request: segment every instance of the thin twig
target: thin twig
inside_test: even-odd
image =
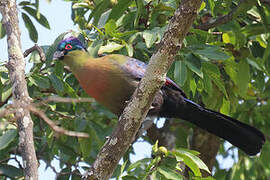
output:
[[[57,133],[62,134],[69,136],[85,138],[87,138],[90,136],[86,133],[78,132],[65,130],[65,129],[58,126],[51,120],[49,119],[43,111],[36,108],[35,106],[29,105],[28,107],[30,111],[38,116],[44,120],[53,130],[54,131]]]
[[[89,102],[94,102],[94,99],[92,98],[80,98],[82,97],[76,98],[68,98],[55,96],[51,96],[43,100],[38,104],[35,105],[44,104],[45,104],[49,102],[67,103],[74,103]]]
[[[0,110],[0,118],[4,117],[10,114],[14,114],[16,111],[16,107],[15,109],[12,105],[8,105],[8,106]]]
[[[46,58],[45,53],[44,53],[42,48],[36,44],[34,46],[24,51],[26,52],[23,53],[24,57],[26,57],[31,53],[34,51],[37,51],[39,54],[41,61],[44,62],[46,61]]]
[[[17,163],[20,169],[23,169],[23,166],[22,166],[20,161],[17,159],[17,155],[15,155],[14,159]]]
[[[5,101],[0,101],[0,107],[8,103],[9,99],[13,96],[12,95],[11,93],[6,99]]]

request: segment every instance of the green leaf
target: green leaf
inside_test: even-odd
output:
[[[63,82],[54,74],[49,74],[48,77],[49,78],[51,82],[53,87],[59,92],[63,92],[64,90]]]
[[[205,48],[201,50],[197,50],[192,53],[197,54],[208,58],[214,60],[225,60],[229,58],[229,56],[225,53],[221,51],[221,49],[216,46],[206,46]]]
[[[49,23],[47,19],[44,15],[39,13],[39,11],[33,8],[26,6],[25,6],[21,9],[23,9],[30,15],[36,19],[38,23],[45,27],[45,28],[50,29],[50,27]],[[40,17],[37,16],[39,15]]]
[[[130,176],[129,175],[121,177],[122,180],[139,180],[139,179],[133,176]]]
[[[263,57],[263,63],[267,62],[266,61],[270,56],[270,36],[267,41],[267,46],[264,52]]]
[[[14,140],[17,134],[17,130],[14,129],[10,129],[1,136],[0,137],[0,150],[1,150],[5,148]]]
[[[159,3],[158,5],[154,7],[154,10],[157,11],[167,11],[174,12],[175,10],[176,9],[169,6],[167,6],[167,5],[163,3]]]
[[[183,149],[179,149],[176,151],[174,151],[171,153],[175,155],[178,160],[178,157],[181,161],[183,158],[184,163],[192,170],[195,176],[201,176],[200,168],[210,173],[209,169],[208,168],[202,160],[198,157],[190,152]]]
[[[29,35],[31,40],[35,42],[36,44],[38,39],[38,34],[36,29],[30,18],[24,13],[22,13],[22,17],[26,27],[28,30]]]
[[[224,68],[226,72],[230,77],[235,84],[237,84],[237,79],[236,81],[237,77],[237,69],[238,65],[237,64],[234,60],[231,59],[225,62],[225,68]]]
[[[9,83],[7,84],[3,87],[3,89],[1,93],[1,101],[4,102],[9,98],[12,92],[12,85]]]
[[[220,90],[225,96],[228,100],[228,94],[227,94],[223,80],[221,78],[220,72],[218,67],[214,64],[205,62],[202,64],[203,70],[203,72],[209,75],[210,79],[212,79],[212,80],[217,86]]]
[[[134,22],[134,28],[138,28],[139,24],[139,20],[143,12],[144,7],[143,0],[136,0],[136,4],[137,8],[136,14]]]
[[[230,101],[229,101],[224,98],[223,97],[223,102],[221,107],[220,110],[221,113],[227,115],[229,115],[230,111]]]
[[[61,169],[61,172],[60,170],[58,177],[57,175],[56,180],[66,180],[70,178],[71,173],[71,169],[68,167]]]
[[[152,46],[155,42],[157,40],[157,36],[155,32],[154,34],[154,32],[149,30],[145,30],[142,35],[145,40],[145,41],[147,48],[153,47]]]
[[[9,75],[6,68],[4,66],[0,66],[1,69],[2,67],[2,72],[0,68],[0,80],[2,83],[2,84],[6,85],[4,84],[9,82]]]
[[[241,30],[241,31],[244,35],[248,37],[257,35],[266,33],[266,30],[264,25],[260,23],[255,23],[257,24],[252,24],[244,26]]]
[[[154,154],[158,152],[158,141],[157,139],[155,143],[152,147],[152,151]]]
[[[39,20],[40,18],[40,11],[39,4],[39,0],[35,0],[36,12],[36,16]]]
[[[11,178],[18,179],[23,176],[23,170],[15,167],[11,165],[4,164],[0,164],[0,176],[6,176]]]
[[[92,11],[88,19],[88,21],[89,23],[91,19],[94,18],[93,24],[96,26],[98,23],[101,16],[105,11],[106,9],[107,11],[107,7],[111,4],[110,0],[104,0],[102,1],[98,1],[100,2]]]
[[[216,179],[210,176],[207,177],[192,177],[193,180],[214,180]],[[224,175],[224,177],[225,177],[225,176]]]
[[[36,86],[40,88],[47,89],[50,87],[50,82],[48,77],[39,75],[37,74],[32,75],[30,78],[29,76],[29,81],[36,85]]]
[[[154,43],[159,41],[164,32],[164,28],[154,27],[156,28],[154,28],[151,30],[146,30],[142,32],[142,37],[144,38],[147,48],[148,48],[152,47]]]
[[[249,65],[246,60],[241,60],[238,66],[237,78],[236,81],[237,79],[237,84],[235,85],[237,85],[239,89],[239,93],[243,96],[245,96],[247,92],[248,88],[248,85],[250,81],[250,74]]]
[[[113,37],[114,37],[114,34],[118,31],[116,30],[117,28],[115,20],[111,20],[113,19],[110,20],[106,23],[104,27],[105,29],[105,33]]]
[[[117,42],[111,42],[107,43],[105,46],[101,46],[98,52],[100,54],[107,52],[110,53],[114,51],[116,51],[121,49],[125,46],[124,45],[116,43]]]
[[[129,172],[134,169],[142,165],[143,164],[149,163],[152,159],[150,158],[146,158],[139,160],[132,164],[127,168],[127,172]]]
[[[4,36],[5,38],[6,33],[5,29],[2,23],[2,20],[0,23],[0,38],[1,40]]]
[[[124,43],[127,51],[128,52],[128,56],[133,57],[134,52],[134,48],[133,48],[132,44]]]
[[[181,85],[179,86],[184,86],[185,83],[187,79],[187,71],[186,64],[182,61],[176,61],[175,64],[174,75],[174,79],[177,80],[175,81]]]
[[[87,50],[88,50],[90,56],[92,57],[96,57],[98,56],[98,52],[103,43],[103,40],[102,39],[98,39],[94,41],[93,41],[90,46],[89,46]]]
[[[78,3],[74,3],[72,6],[73,9],[81,8],[85,8],[90,9],[93,7],[89,6],[89,4],[85,2],[80,2]]]
[[[245,3],[241,3],[241,5],[238,4],[238,9],[237,7],[236,12],[233,13],[233,18],[236,18],[237,16],[246,14],[248,10],[252,8],[256,3],[257,5],[257,1],[251,0],[246,0]]]
[[[120,176],[123,174],[125,169],[128,162],[129,161],[125,161],[121,166],[120,172]]]
[[[92,139],[90,138],[78,138],[79,146],[80,144],[80,149],[82,153],[83,158],[86,159],[89,157],[91,151],[92,145]]]
[[[161,166],[157,168],[157,171],[163,175],[164,177],[165,175],[165,178],[172,180],[179,180],[183,179],[182,175],[178,173],[174,170],[163,166]]]
[[[53,74],[57,76],[59,80],[60,78],[60,81],[63,77],[64,69],[64,64],[62,62],[58,61],[56,61],[55,64],[55,66],[53,70]]]
[[[208,0],[209,5],[211,10],[211,14],[214,15],[214,12],[215,4],[214,0]]]
[[[231,39],[229,34],[227,33],[223,33],[222,36],[223,42],[226,43],[231,43]],[[233,42],[232,44],[234,44]]]
[[[102,14],[98,22],[97,27],[96,29],[100,29],[104,27],[108,19],[111,12],[111,9],[108,10],[103,13]]]
[[[64,82],[63,81],[64,85],[64,88],[66,93],[71,97],[77,98],[78,96],[75,91],[68,83]]]
[[[33,51],[30,56],[29,61],[31,63],[40,63],[41,61],[39,53],[37,51]]]
[[[189,54],[185,59],[184,61],[187,66],[188,66],[190,70],[197,74],[199,77],[203,78],[203,72],[201,70],[201,63],[200,59],[192,54]]]
[[[203,1],[201,4],[200,9],[199,7],[199,12],[203,10],[206,6],[206,3]]]
[[[193,77],[190,81],[190,88],[192,92],[193,97],[194,97],[196,92],[197,86],[197,85],[194,78]]]
[[[109,19],[113,19],[116,20],[121,17],[128,8],[129,6],[132,2],[133,1],[127,0],[118,0],[116,5],[114,5],[111,12],[109,16]]]
[[[212,82],[208,75],[209,74],[204,73],[203,82],[204,86],[204,90],[209,94],[212,94]]]
[[[18,4],[21,6],[33,5],[31,2],[27,1],[22,1]]]

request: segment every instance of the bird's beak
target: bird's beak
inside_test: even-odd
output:
[[[59,60],[63,59],[65,54],[64,53],[63,51],[56,51],[53,56],[53,60]]]

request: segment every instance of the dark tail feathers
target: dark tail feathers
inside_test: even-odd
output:
[[[262,132],[253,127],[227,116],[217,112],[207,109],[206,109],[187,99],[184,99],[185,101],[184,105],[182,104],[177,108],[175,113],[177,117],[190,122],[209,132],[218,136],[228,141],[235,146],[239,148],[249,155],[255,155],[260,152],[261,148],[265,141],[265,138]]]

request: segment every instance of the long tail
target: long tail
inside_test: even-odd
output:
[[[260,152],[261,148],[265,141],[265,138],[262,132],[253,127],[227,116],[222,114],[202,107],[188,99],[184,99],[185,102],[177,106],[173,114],[177,117],[190,122],[209,132],[218,136],[228,141],[235,146],[239,148],[249,155],[255,155]]]

